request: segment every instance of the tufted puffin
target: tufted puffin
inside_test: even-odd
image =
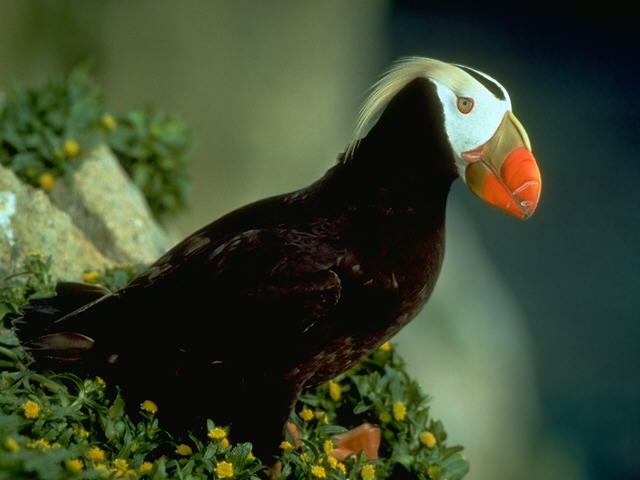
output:
[[[61,282],[56,298],[36,300],[25,306],[17,333],[40,364],[100,376],[119,386],[132,406],[148,398],[158,403],[160,420],[168,429],[189,429],[204,425],[206,417],[230,426],[235,440],[254,442],[254,453],[267,462],[276,451],[286,422],[301,391],[341,374],[396,333],[421,310],[433,290],[443,261],[445,208],[451,183],[459,176],[482,200],[522,220],[532,215],[538,202],[542,180],[525,129],[513,114],[507,90],[490,76],[471,68],[427,58],[413,57],[400,60],[374,85],[360,112],[351,144],[321,179],[298,191],[264,199],[235,210],[188,236],[120,291],[109,293],[99,287]]]

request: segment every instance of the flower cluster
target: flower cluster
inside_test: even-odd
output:
[[[384,343],[370,357],[350,371],[302,396],[302,406],[298,414],[301,421],[295,425],[300,447],[283,450],[283,459],[301,467],[292,469],[298,478],[322,478],[323,473],[329,478],[370,480],[387,478],[404,477],[409,473],[419,477],[433,479],[461,479],[468,470],[468,463],[460,453],[461,447],[446,446],[446,433],[438,420],[429,417],[427,398],[416,383],[406,373],[402,359],[390,344]],[[347,411],[352,411],[348,433],[331,425],[340,424],[341,405],[349,405]],[[328,419],[328,425],[312,422],[309,414],[312,410],[319,411]],[[307,449],[308,442],[321,446],[318,450]],[[402,463],[390,462],[389,458],[402,459]]]

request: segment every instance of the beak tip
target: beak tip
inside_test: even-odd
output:
[[[530,211],[524,211],[521,217],[519,218],[524,221],[528,220],[532,217],[534,212],[533,210],[528,210]]]
[[[522,213],[521,219],[523,220],[527,220],[532,217],[537,207],[537,200],[534,202],[526,200],[520,202],[520,205]]]

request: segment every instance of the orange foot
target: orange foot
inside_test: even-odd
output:
[[[294,441],[294,444],[296,448],[300,446],[301,442],[299,434],[297,427],[294,423],[290,422],[287,422],[286,426]]]
[[[381,431],[379,428],[367,423],[365,423],[360,426],[345,433],[341,434],[335,436],[336,442],[335,447],[329,454],[338,460],[342,460],[351,455],[363,451],[369,459],[377,459],[381,436]],[[301,442],[297,428],[295,424],[288,422],[287,428],[293,439],[296,448],[300,446]]]
[[[365,423],[360,426],[345,433],[336,436],[337,442],[334,449],[329,454],[338,460],[344,460],[347,456],[363,451],[369,459],[377,459],[381,436],[381,431],[379,428],[367,423]]]

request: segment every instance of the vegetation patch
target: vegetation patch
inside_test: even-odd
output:
[[[53,188],[56,179],[76,169],[84,152],[104,142],[114,151],[123,167],[145,196],[150,207],[157,219],[163,222],[185,208],[189,189],[189,178],[187,172],[192,135],[186,124],[181,119],[150,106],[131,110],[119,115],[108,113],[102,91],[90,78],[86,68],[76,68],[64,81],[52,81],[39,88],[31,88],[15,83],[9,87],[4,98],[0,98],[0,163],[15,172],[18,177],[30,184],[48,191]]]

